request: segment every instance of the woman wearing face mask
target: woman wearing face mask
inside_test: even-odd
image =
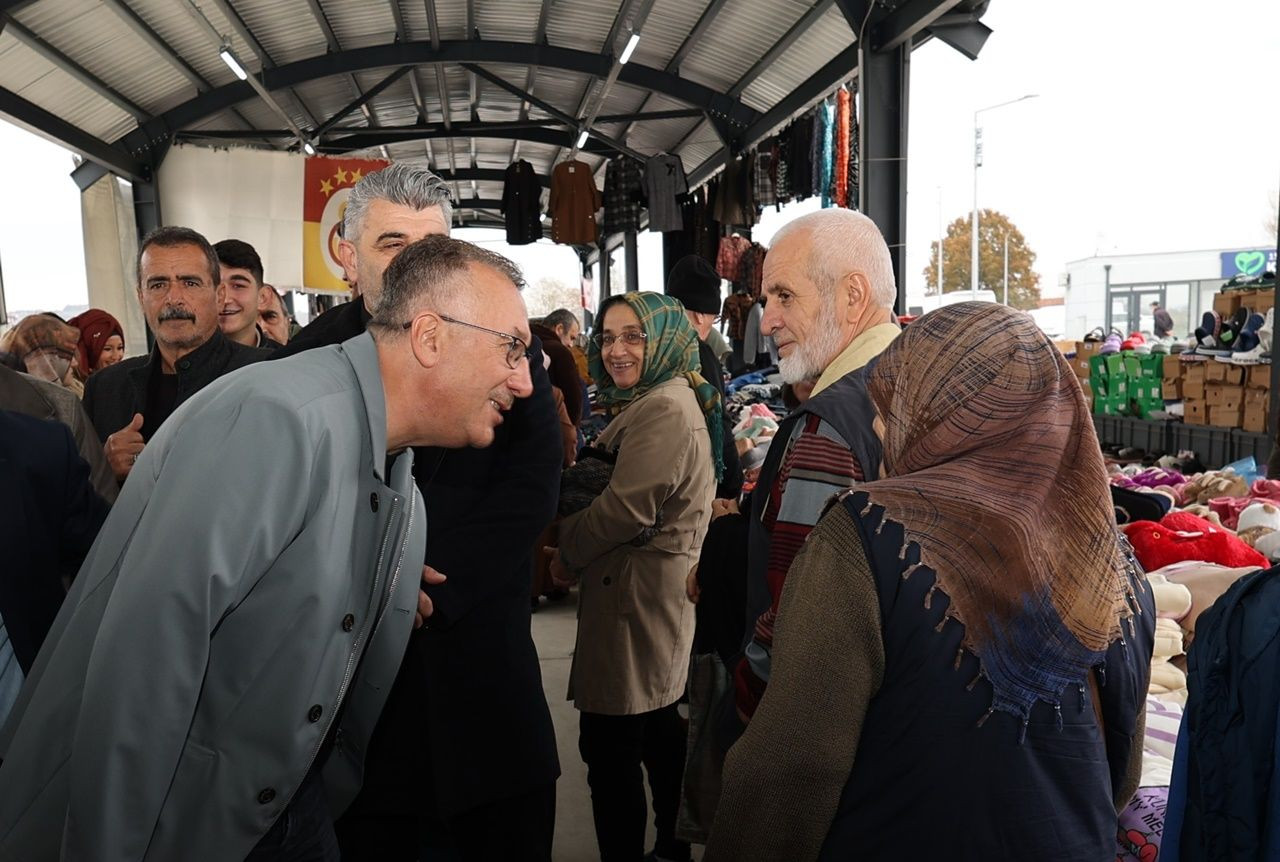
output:
[[[586,508],[563,519],[553,573],[561,583],[580,582],[578,634],[569,692],[581,714],[579,748],[586,765],[601,860],[640,860],[644,853],[646,806],[641,765],[648,772],[657,828],[656,859],[688,860],[690,846],[673,838],[685,755],[684,729],[675,704],[685,689],[695,616],[685,594],[685,579],[696,563],[709,521],[712,493],[722,470],[719,395],[699,374],[698,338],[678,301],[661,294],[634,291],[604,302],[589,352],[590,373],[598,385],[597,401],[616,416],[594,445],[617,455],[608,488]]]
[[[79,396],[83,396],[83,386],[75,377],[72,370],[76,355],[79,330],[65,323],[53,314],[44,313],[26,317],[15,326],[8,341],[10,351],[23,363],[26,373],[44,381],[58,384],[72,390]]]
[[[77,372],[81,380],[86,380],[89,375],[122,360],[125,354],[124,334],[121,325],[112,315],[100,309],[90,309],[70,319],[69,324],[77,328],[79,332],[77,355]]]

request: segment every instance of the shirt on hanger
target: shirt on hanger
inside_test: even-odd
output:
[[[646,160],[644,175],[644,183],[648,201],[650,231],[670,231],[683,229],[683,219],[676,197],[688,191],[687,179],[680,158],[676,155],[661,153]]]

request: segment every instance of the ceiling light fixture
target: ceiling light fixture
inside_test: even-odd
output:
[[[302,144],[302,150],[309,156],[315,156],[317,153],[316,149],[312,143],[304,140]]]
[[[619,59],[619,64],[626,64],[629,60],[639,41],[640,37],[640,33],[633,33],[630,37]]]
[[[232,52],[229,42],[224,42],[219,51],[219,55],[223,61],[238,78],[243,81],[247,80],[248,76],[247,72]]]
[[[577,140],[575,147],[577,149],[583,148],[588,141],[589,135],[588,131],[584,129],[580,134]]]

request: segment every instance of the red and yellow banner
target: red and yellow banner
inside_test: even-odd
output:
[[[316,157],[306,159],[304,172],[303,227],[303,284],[309,288],[341,293],[349,291],[338,253],[341,225],[350,188],[365,175],[386,168],[390,163],[380,159],[340,159]]]

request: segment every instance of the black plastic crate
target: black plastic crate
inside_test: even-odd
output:
[[[1235,449],[1232,438],[1233,429],[1211,426],[1189,425],[1175,422],[1172,426],[1172,452],[1189,450],[1194,452],[1207,469],[1216,469],[1232,462]]]
[[[1252,456],[1264,472],[1273,447],[1273,440],[1269,434],[1237,430],[1233,430],[1233,453],[1232,462]]]
[[[1128,445],[1124,439],[1122,423],[1126,421],[1124,417],[1095,414],[1093,418],[1095,427],[1100,444],[1105,447],[1109,445],[1124,446]]]
[[[1132,418],[1122,419],[1124,444],[1148,453],[1163,452],[1168,453],[1172,444],[1172,437],[1168,422]]]

